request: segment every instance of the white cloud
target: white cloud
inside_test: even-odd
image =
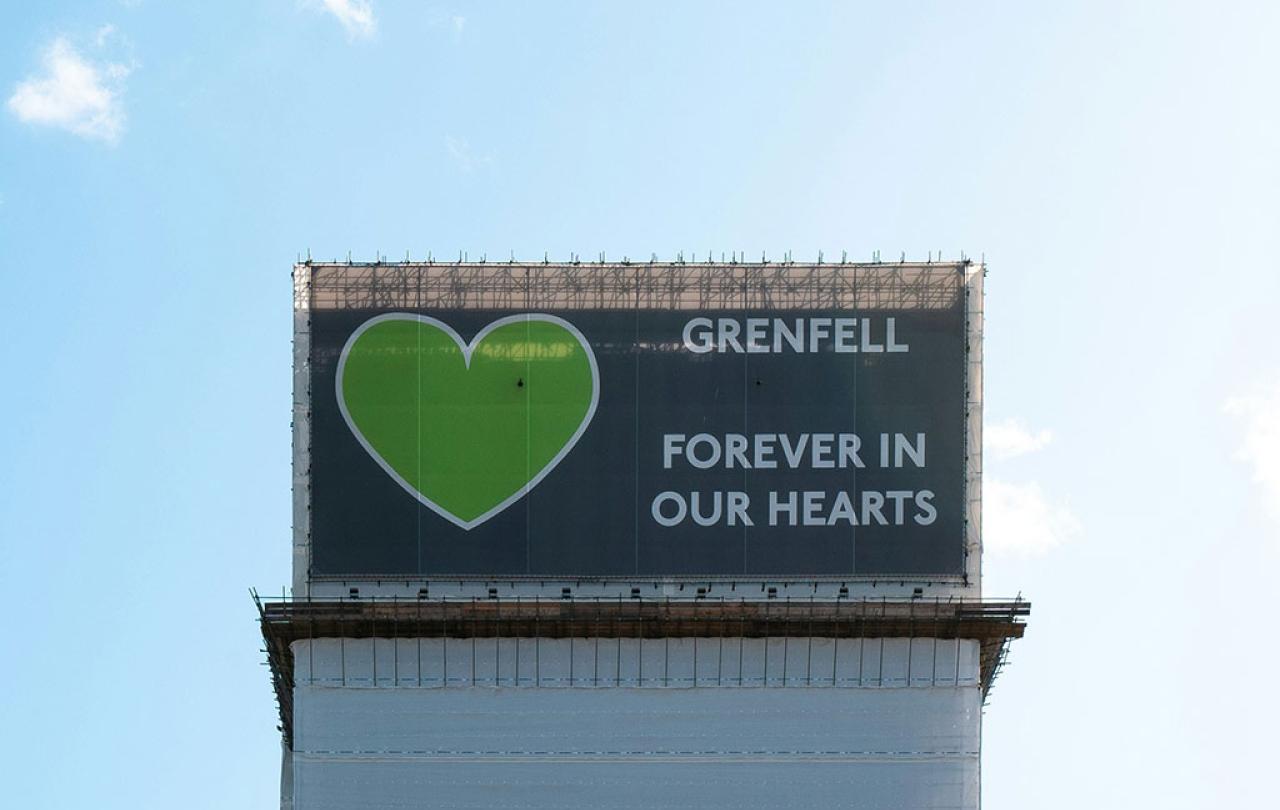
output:
[[[1044,429],[1033,432],[1019,419],[1007,419],[1000,422],[985,425],[983,436],[984,453],[997,459],[1008,459],[1032,453],[1044,448],[1053,440],[1051,431]]]
[[[1053,436],[1049,429],[1032,430],[1020,419],[1010,418],[985,425],[983,438],[985,458],[993,462],[986,468],[998,474],[985,476],[983,486],[983,542],[985,551],[998,555],[1032,557],[1044,555],[1052,549],[1073,539],[1080,533],[1080,524],[1069,508],[1046,495],[1039,483],[1033,480],[1011,481],[998,476],[999,462],[1035,453],[1051,443]]]
[[[62,128],[83,137],[116,143],[124,130],[125,116],[121,100],[124,81],[131,69],[121,64],[93,62],[87,59],[65,38],[58,37],[49,45],[43,56],[44,75],[30,77],[19,83],[8,101],[8,108],[24,123]],[[96,38],[104,42],[113,30],[109,26],[100,30]]]
[[[461,171],[467,173],[479,168],[487,168],[492,167],[493,159],[492,155],[475,155],[467,139],[446,136],[446,147],[450,156]]]
[[[989,553],[1026,557],[1041,556],[1056,547],[1074,539],[1080,532],[1080,524],[1072,512],[1064,505],[1052,502],[1035,482],[1013,483],[987,477],[983,490],[983,549]]]
[[[427,11],[425,18],[426,23],[429,27],[446,29],[450,31],[456,41],[461,39],[468,21],[467,17],[452,10],[445,11],[442,7]]]
[[[1235,457],[1252,467],[1253,479],[1260,489],[1264,507],[1276,520],[1280,520],[1280,381],[1266,385],[1262,385],[1250,394],[1229,399],[1224,406],[1225,412],[1238,419],[1244,429]]]
[[[371,6],[368,0],[320,0],[320,5],[340,22],[352,38],[370,38],[376,30],[377,23]]]

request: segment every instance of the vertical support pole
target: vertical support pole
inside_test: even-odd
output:
[[[663,642],[664,642],[663,679],[663,687],[668,686],[669,682],[669,665],[670,661],[669,644],[670,637],[668,635],[664,635]]]
[[[313,268],[309,262],[295,264],[292,274],[293,298],[292,463],[292,583],[294,596],[310,595],[311,521],[310,462],[311,414],[311,313],[313,302]]]
[[[909,621],[908,652],[906,674],[906,686],[911,687],[913,680],[913,659],[915,626],[914,607],[916,603],[914,599],[909,604]]]
[[[310,596],[307,596],[308,610],[308,652],[309,660],[308,664],[309,672],[309,684],[314,686],[315,678],[314,651],[315,644],[314,631],[315,618],[314,612],[311,608],[310,603]]]
[[[939,624],[939,599],[935,596],[933,631],[931,635],[932,641],[931,675],[930,682],[931,687],[936,687],[937,683],[937,655]]]
[[[831,676],[831,683],[832,687],[836,687],[837,677],[838,659],[840,647],[840,640],[843,629],[840,623],[840,611],[841,603],[838,598],[835,605],[835,613],[833,649],[833,658]]]
[[[763,664],[762,687],[768,687],[769,659],[769,649],[771,637],[771,605],[766,600],[765,605],[765,626],[763,650]]]
[[[637,686],[644,686],[643,669],[644,636],[643,629],[643,611],[642,600],[636,600],[637,614],[637,632],[638,654]]]
[[[859,687],[864,686],[864,668],[865,656],[866,624],[865,619],[867,607],[866,597],[861,597],[859,604],[859,658],[858,681]]]
[[[698,659],[698,642],[700,629],[697,625],[701,623],[701,617],[697,615],[694,616],[693,639],[693,657],[692,680],[693,686],[697,687]]]
[[[955,672],[953,686],[959,687],[960,661],[960,644],[961,640],[958,632],[955,639]]]
[[[615,687],[620,687],[622,683],[621,663],[622,637],[620,625],[620,617],[622,605],[622,598],[619,594],[617,608],[613,618],[614,631],[614,635],[616,643],[616,652]]]
[[[717,627],[718,636],[717,675],[717,686],[721,686],[723,682],[723,648],[725,624],[726,617],[725,610],[724,598],[720,597],[719,612]]]
[[[744,683],[744,657],[745,635],[745,612],[741,601],[739,601],[739,623],[740,627],[739,638],[739,665],[738,686],[742,687]]]
[[[785,688],[788,684],[789,644],[789,640],[791,632],[791,598],[788,594],[784,607],[783,658],[782,685]]]
[[[814,601],[811,595],[809,607],[809,617],[807,643],[806,686],[812,686],[812,665],[813,621]]]
[[[879,655],[877,685],[879,687],[884,687],[884,682],[883,674],[884,670],[884,660],[885,640],[883,630],[879,639]],[[887,599],[882,597],[881,604],[881,618],[882,622],[886,618],[887,604]]]

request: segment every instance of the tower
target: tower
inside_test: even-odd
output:
[[[981,599],[982,267],[968,263],[601,263],[306,263],[295,266],[294,596],[258,603],[280,710],[284,757],[281,806],[301,809],[369,807],[979,807],[981,707],[1010,639],[1022,636],[1028,604]]]

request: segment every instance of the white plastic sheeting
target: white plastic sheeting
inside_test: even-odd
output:
[[[601,639],[560,640],[541,639],[527,675],[524,649],[517,674],[514,639],[477,639],[473,668],[471,639],[449,641],[447,670],[439,640],[423,640],[421,670],[417,640],[327,639],[293,644],[296,666],[291,805],[298,810],[369,808],[729,808],[828,807],[881,808],[977,808],[981,710],[976,643],[926,639],[842,640],[838,651],[830,640],[773,639],[767,648],[761,640],[698,640],[696,665],[692,639],[646,640],[641,673],[639,645]]]
[[[403,687],[480,686],[559,687],[735,687],[784,686],[827,687],[976,686],[979,682],[979,647],[976,641],[926,638],[850,639],[810,638],[728,638],[635,638],[522,639],[511,638],[419,639],[320,639],[293,643],[295,684],[305,685]]]
[[[907,762],[779,760],[633,761],[576,762],[559,759],[536,762],[480,761],[459,762],[327,761],[320,765],[307,759],[297,767],[301,775],[295,808],[345,810],[448,808],[452,810],[657,810],[692,807],[716,810],[844,808],[870,810],[977,808],[976,765],[929,760]]]

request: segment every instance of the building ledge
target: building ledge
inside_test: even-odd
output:
[[[1005,659],[1009,641],[1023,636],[1031,605],[1025,600],[983,600],[866,599],[829,601],[685,599],[483,599],[461,600],[421,599],[350,599],[346,600],[262,599],[254,594],[286,743],[292,745],[294,666],[291,645],[294,641],[324,638],[742,638],[922,638],[975,640],[980,646],[980,681],[984,696],[988,694]]]

